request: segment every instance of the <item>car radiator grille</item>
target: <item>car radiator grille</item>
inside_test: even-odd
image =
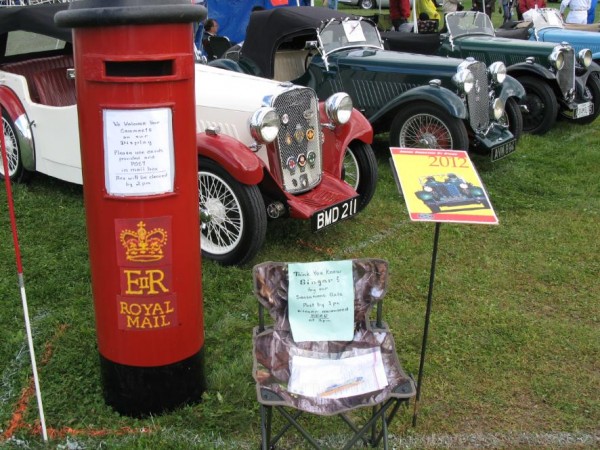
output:
[[[485,64],[481,62],[476,62],[469,65],[469,69],[472,73],[475,81],[475,86],[467,96],[467,101],[469,112],[469,121],[473,129],[478,131],[487,128],[490,122],[490,110],[488,92],[488,88],[487,69]]]
[[[276,110],[281,122],[281,126],[276,141],[279,154],[283,188],[291,193],[299,193],[309,190],[321,182],[322,164],[321,137],[319,120],[318,101],[315,93],[311,89],[294,87],[273,98],[272,105]]]
[[[564,65],[562,69],[557,72],[557,80],[561,91],[563,96],[567,96],[572,89],[574,89],[575,81],[575,57],[574,50],[571,48],[565,51]]]

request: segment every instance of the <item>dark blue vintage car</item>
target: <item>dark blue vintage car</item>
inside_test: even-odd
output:
[[[522,130],[522,115],[517,103],[524,95],[523,87],[512,78],[507,76],[504,63],[487,64],[474,60],[420,55],[385,50],[379,33],[374,23],[370,20],[323,8],[297,7],[255,12],[251,16],[244,43],[239,53],[229,53],[228,57],[237,59],[244,70],[269,78],[309,86],[316,91],[319,98],[327,98],[332,92],[343,91],[350,95],[355,106],[368,118],[376,132],[389,132],[391,146],[419,148],[468,149],[490,154],[493,161],[511,153]]]
[[[483,189],[468,182],[452,173],[440,175],[432,175],[421,177],[419,181],[423,189],[414,193],[416,196],[425,203],[432,213],[436,213],[440,212],[442,207],[451,208],[468,205],[481,205],[481,208],[489,208],[490,204]]]

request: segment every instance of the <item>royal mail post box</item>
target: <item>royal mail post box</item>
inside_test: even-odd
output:
[[[86,217],[98,346],[100,356],[103,387],[106,402],[122,414],[137,416],[159,413],[199,399],[205,387],[203,349],[204,335],[203,326],[195,116],[193,23],[206,17],[206,9],[183,0],[80,0],[55,16],[57,25],[72,28]]]

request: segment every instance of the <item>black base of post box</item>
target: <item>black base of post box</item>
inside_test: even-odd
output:
[[[160,414],[184,405],[200,402],[202,393],[206,390],[204,368],[204,348],[189,358],[173,364],[155,367],[139,367],[120,364],[109,360],[100,355],[100,362],[105,402],[120,414],[135,417],[143,417],[153,414]]]

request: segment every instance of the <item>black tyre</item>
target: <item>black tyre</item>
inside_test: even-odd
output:
[[[360,196],[358,204],[358,211],[364,209],[370,202],[375,192],[378,175],[378,168],[376,159],[371,146],[360,141],[353,141],[345,151],[343,164],[342,179],[348,184],[354,188]]]
[[[533,134],[543,134],[549,131],[555,123],[558,112],[558,103],[555,95],[551,87],[543,80],[528,76],[524,76],[517,79],[524,87],[526,92],[526,96],[522,103],[526,106],[528,111],[523,113],[523,132]]]
[[[589,76],[585,88],[585,94],[587,98],[586,100],[592,102],[593,104],[594,111],[591,115],[574,120],[575,123],[584,125],[593,122],[597,118],[600,113],[600,79],[596,76]]]
[[[24,168],[22,161],[22,154],[17,135],[17,130],[12,120],[6,111],[3,109],[2,116],[3,128],[8,166],[9,178],[14,182],[22,182],[26,181],[31,177],[32,173]],[[0,160],[0,179],[4,181],[4,166],[1,157]]]
[[[201,248],[203,257],[214,260],[224,265],[237,265],[245,263],[254,257],[262,246],[266,235],[267,222],[265,206],[260,192],[257,186],[250,186],[239,183],[221,167],[212,160],[201,158],[199,162],[198,180],[199,186],[201,225]]]
[[[422,148],[468,150],[469,142],[467,131],[462,120],[452,116],[440,107],[429,103],[417,103],[403,107],[397,114],[392,123],[390,131],[390,145],[406,148]]]
[[[505,107],[505,112],[504,116],[500,120],[500,122],[508,126],[509,130],[517,140],[520,138],[523,132],[523,116],[521,112],[520,108],[516,100],[512,97],[507,100]]]
[[[369,10],[373,8],[375,5],[375,1],[373,0],[359,0],[358,5],[361,9],[365,10]]]

